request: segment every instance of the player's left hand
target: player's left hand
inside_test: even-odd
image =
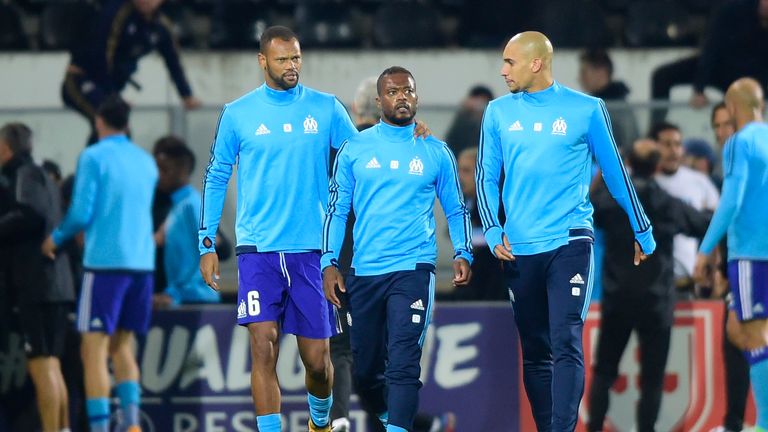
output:
[[[429,128],[426,123],[421,120],[417,120],[415,129],[414,133],[415,137],[421,138],[425,138],[431,136],[432,132]]]
[[[330,265],[323,270],[323,290],[328,301],[338,307],[342,307],[341,302],[336,293],[336,285],[342,293],[347,291],[344,283],[343,277],[337,267],[333,265]]]
[[[52,236],[48,236],[47,238],[41,246],[41,251],[43,255],[51,259],[51,260],[55,260],[55,252],[57,248],[53,240]]]
[[[697,255],[696,262],[694,267],[693,278],[695,282],[699,283],[703,283],[707,281],[708,275],[708,270],[707,270],[709,259],[705,254],[699,253]]]
[[[453,261],[454,276],[453,283],[454,286],[463,286],[468,284],[471,277],[471,269],[470,265],[466,259],[462,258],[458,258]]]
[[[637,241],[635,241],[634,244],[635,253],[634,256],[634,264],[635,266],[639,266],[641,262],[646,260],[649,257],[643,252],[641,247]]]
[[[184,98],[183,99],[183,104],[184,108],[188,110],[192,110],[200,108],[202,106],[202,102],[200,100],[193,96],[188,96]]]

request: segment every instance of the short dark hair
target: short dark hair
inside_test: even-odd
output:
[[[186,145],[182,144],[183,145],[176,145],[164,148],[156,153],[156,157],[162,155],[174,162],[186,167],[190,175],[194,169],[195,163],[195,157],[193,152]]]
[[[3,139],[7,144],[14,155],[29,154],[32,152],[32,133],[30,128],[26,124],[19,122],[12,122],[6,124],[0,128],[0,139]]]
[[[391,75],[403,73],[409,75],[415,82],[415,79],[410,71],[400,66],[391,66],[383,71],[380,75],[377,80],[377,92],[380,96],[382,93],[382,83],[384,78]]]
[[[726,109],[726,105],[724,101],[722,101],[713,106],[713,107],[711,111],[710,120],[710,124],[714,123],[715,116],[718,110],[722,109]]]
[[[117,130],[123,130],[127,129],[131,108],[119,95],[110,95],[98,107],[96,114],[99,117],[110,127]]]
[[[62,180],[62,173],[59,164],[51,160],[46,159],[42,162],[41,167],[45,172],[51,176],[58,182]]]
[[[165,152],[168,148],[180,146],[186,146],[186,142],[181,138],[177,136],[173,135],[167,135],[158,139],[154,144],[152,152],[154,156]]]
[[[494,100],[494,95],[490,88],[484,85],[476,85],[470,89],[468,96],[471,97],[476,97],[481,96],[485,97],[489,100]]]
[[[608,72],[609,76],[613,76],[613,63],[607,51],[603,49],[590,49],[583,52],[580,56],[580,61],[586,63],[587,63],[596,68],[605,68]]]
[[[634,149],[630,150],[628,157],[629,165],[631,166],[633,174],[638,175],[636,176],[647,178],[654,175],[661,157],[661,154],[657,147],[655,148],[647,154],[642,155],[638,154]]]
[[[657,141],[659,140],[660,133],[667,130],[674,130],[679,132],[681,128],[677,125],[666,121],[661,121],[654,124],[651,128],[648,135],[650,139],[651,138]]]
[[[298,40],[298,36],[289,28],[284,26],[271,26],[265,30],[262,34],[260,38],[260,53],[266,54],[266,50],[270,42],[274,39],[280,39],[284,41],[289,41],[294,39]]]

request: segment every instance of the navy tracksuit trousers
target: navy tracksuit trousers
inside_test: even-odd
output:
[[[382,420],[410,431],[418,408],[418,392],[422,385],[419,378],[421,372],[420,363],[423,343],[432,313],[435,286],[434,265],[417,265],[417,270],[400,271],[374,276],[348,276],[346,281],[351,319],[350,332],[354,364],[353,374],[358,394],[368,410],[379,413]]]
[[[588,309],[593,279],[593,237],[590,230],[571,230],[570,242],[554,250],[534,255],[519,255],[514,262],[504,262],[511,299],[522,348],[524,384],[532,409],[537,428],[541,432],[570,432],[574,430],[577,422],[579,404],[584,390],[585,373],[582,340],[583,325]]]

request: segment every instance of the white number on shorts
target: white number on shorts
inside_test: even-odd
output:
[[[260,310],[259,295],[257,291],[250,291],[247,296],[248,304],[248,314],[252,316],[256,316],[260,314]]]

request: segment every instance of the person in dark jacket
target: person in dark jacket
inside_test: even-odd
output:
[[[486,107],[490,101],[494,99],[494,95],[490,89],[483,85],[476,85],[470,89],[467,95],[461,104],[453,119],[450,127],[446,135],[446,142],[456,158],[464,149],[478,146],[483,115]]]
[[[53,260],[43,256],[38,246],[59,222],[61,215],[58,189],[43,169],[35,164],[31,155],[31,130],[21,123],[9,123],[0,128],[0,165],[11,195],[7,210],[0,215],[0,243],[11,250],[5,269],[11,277],[7,279],[14,294],[19,312],[20,325],[25,341],[25,348],[28,360],[27,366],[36,390],[38,408],[44,432],[69,429],[67,388],[61,372],[60,359],[64,350],[68,323],[67,314],[74,299],[74,294],[67,256],[61,253]]]
[[[614,136],[620,148],[628,148],[639,137],[639,133],[636,119],[626,100],[630,90],[624,82],[613,80],[613,63],[609,55],[605,50],[597,49],[592,49],[583,52],[580,56],[579,80],[581,88],[589,95],[603,99],[608,109]]]
[[[598,185],[592,193],[591,200],[595,209],[595,224],[605,230],[606,250],[603,271],[603,286],[602,317],[589,404],[590,420],[587,429],[591,432],[603,430],[603,422],[609,405],[609,390],[618,376],[618,366],[632,331],[637,331],[640,343],[642,376],[641,395],[637,410],[637,431],[642,432],[653,431],[660,407],[664,374],[669,348],[675,298],[673,279],[673,237],[680,233],[700,237],[704,235],[711,217],[711,212],[700,212],[664,191],[653,179],[660,157],[657,142],[647,139],[635,141],[628,159],[633,173],[632,178],[638,197],[654,227],[654,236],[657,243],[656,253],[650,256],[642,267],[632,265],[632,251],[625,246],[633,237],[632,229],[626,221],[623,211],[611,197],[604,184]]]
[[[470,214],[472,229],[472,240],[474,258],[471,266],[473,275],[468,285],[456,287],[452,294],[452,300],[467,301],[509,301],[510,297],[502,268],[498,259],[493,255],[488,247],[483,234],[482,223],[477,198],[477,193],[475,180],[478,151],[478,147],[470,147],[464,149],[459,155],[457,162],[458,168],[459,180],[466,206]],[[500,218],[503,225],[504,217],[503,213]]]
[[[88,144],[96,142],[94,120],[96,109],[108,96],[121,92],[129,84],[139,87],[131,78],[137,69],[139,60],[156,49],[163,58],[185,108],[190,109],[198,108],[201,104],[193,95],[181,63],[176,42],[173,37],[172,22],[158,10],[165,0],[107,0],[90,31],[89,42],[72,50],[71,58],[62,87],[62,97],[64,104],[82,114],[91,123],[91,133]]]
[[[754,77],[764,86],[768,85],[768,44],[764,43],[768,36],[768,0],[736,0],[723,2],[711,20],[710,28],[702,49],[698,55],[662,65],[653,71],[651,83],[653,100],[669,100],[671,88],[680,84],[693,84],[693,94],[690,100],[690,105],[695,108],[702,108],[709,103],[704,91],[706,87],[715,87],[724,93],[730,84],[737,79],[746,76]],[[653,109],[651,124],[655,124],[666,119],[666,109]]]

